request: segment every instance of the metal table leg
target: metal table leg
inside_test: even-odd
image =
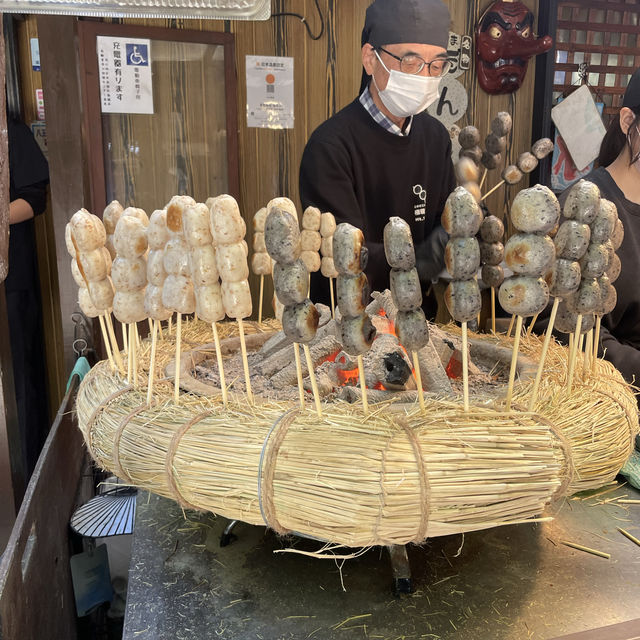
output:
[[[220,546],[223,547],[227,546],[237,538],[232,532],[232,531],[239,521],[237,520],[231,520],[225,528],[221,536],[220,541]]]
[[[393,575],[393,590],[396,595],[411,593],[412,589],[411,571],[405,545],[387,545],[387,549],[389,553]]]

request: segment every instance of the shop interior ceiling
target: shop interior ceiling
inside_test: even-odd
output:
[[[35,0],[0,0],[0,12],[15,13],[50,14],[98,17],[165,18],[195,18],[249,20],[268,20],[271,14],[271,0],[200,0],[196,6],[189,0]]]

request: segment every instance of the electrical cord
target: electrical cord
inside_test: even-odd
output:
[[[319,4],[319,0],[314,0],[315,5],[321,22],[321,26],[320,31],[317,36],[314,36],[311,31],[310,27],[306,19],[303,15],[297,13],[289,12],[272,13],[271,16],[272,18],[277,17],[296,17],[302,22],[305,27],[310,38],[315,41],[320,39],[324,32],[324,21],[322,13]]]

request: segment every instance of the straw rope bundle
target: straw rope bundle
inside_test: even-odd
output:
[[[206,510],[254,524],[266,524],[281,534],[291,531],[350,546],[419,542],[426,538],[519,522],[540,515],[551,500],[581,489],[602,485],[621,468],[638,427],[634,398],[618,372],[605,362],[598,362],[596,371],[567,398],[557,391],[559,377],[566,376],[566,352],[561,346],[553,344],[550,375],[542,389],[536,414],[518,410],[505,414],[498,405],[486,407],[478,398],[467,415],[460,403],[427,397],[426,414],[411,406],[380,404],[365,416],[360,406],[336,403],[325,406],[322,421],[314,412],[293,410],[289,404],[271,402],[249,406],[239,397],[225,409],[219,399],[184,395],[180,406],[171,403],[171,384],[158,384],[152,405],[147,407],[145,393],[129,388],[101,362],[83,380],[77,399],[78,419],[89,450],[98,463],[126,481],[177,500],[185,507]],[[515,405],[525,406],[529,385],[520,385],[514,398]],[[536,338],[524,343],[524,350],[535,356]],[[192,342],[199,329],[197,323],[184,337]]]

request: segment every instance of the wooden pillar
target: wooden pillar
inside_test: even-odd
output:
[[[69,375],[76,359],[72,348],[74,326],[70,316],[77,308],[77,288],[71,276],[70,263],[64,240],[65,227],[72,214],[90,201],[85,196],[86,179],[82,130],[81,88],[79,79],[76,31],[77,18],[69,16],[54,16],[40,15],[37,19],[47,131],[51,198],[51,212],[55,234],[56,257],[64,351],[65,373]]]
[[[25,489],[24,474],[18,424],[9,335],[9,327],[4,286],[4,281],[8,272],[9,214],[10,197],[8,153],[8,135],[5,98],[1,100],[0,113],[0,550],[4,548],[15,519]],[[5,53],[4,38],[0,38],[0,86],[5,86]],[[0,14],[0,33],[2,30],[2,14]]]

